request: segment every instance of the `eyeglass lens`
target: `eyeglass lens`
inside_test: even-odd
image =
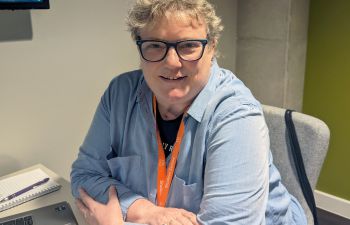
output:
[[[176,43],[176,51],[179,57],[184,60],[189,61],[193,61],[198,60],[202,56],[204,45],[201,41],[191,40],[187,40],[189,41],[184,41]],[[144,58],[145,59],[149,61],[159,61],[163,59],[166,55],[168,50],[167,44],[165,42],[155,41],[146,41],[141,44],[140,50]]]

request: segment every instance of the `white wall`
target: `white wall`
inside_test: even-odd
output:
[[[78,149],[84,138],[101,95],[112,78],[119,73],[137,68],[139,63],[137,49],[126,30],[125,15],[133,1],[115,0],[51,0],[51,10],[13,11],[0,11],[0,175],[38,163],[43,163],[66,178],[68,178],[71,164],[76,157]],[[284,0],[280,2],[281,8],[266,7],[257,0],[209,0],[215,5],[218,15],[222,17],[225,28],[219,46],[222,56],[219,60],[219,64],[234,71],[248,86],[262,103],[280,106],[301,105],[304,58],[299,56],[296,64],[293,57],[277,57],[282,60],[287,60],[280,71],[281,63],[271,60],[276,58],[276,48],[272,47],[263,52],[251,42],[246,49],[241,41],[255,42],[254,35],[249,35],[244,39],[246,31],[262,31],[269,34],[264,27],[271,23],[262,23],[271,12],[280,12],[282,7],[285,12],[281,17],[291,18],[291,20],[277,20],[287,22],[282,26],[271,27],[273,35],[276,31],[286,31],[285,26],[293,28],[289,35],[305,33],[305,26],[299,25],[307,22],[307,3],[301,4],[301,0]],[[298,48],[304,57],[305,35],[300,40],[302,48],[289,45],[292,53]],[[277,79],[272,74],[279,74],[279,78],[286,76],[283,71],[288,71],[292,86],[283,79]],[[283,96],[284,101],[274,100],[275,96]],[[296,24],[292,19],[303,18]],[[275,63],[265,64],[266,59]],[[271,4],[277,0],[265,0]],[[265,13],[257,14],[261,8]],[[275,84],[276,88],[270,88],[271,84]],[[277,44],[274,38],[270,43]],[[268,19],[276,20],[271,15]],[[295,71],[299,71],[296,77]],[[286,53],[282,48],[281,52]]]
[[[84,138],[101,95],[111,79],[118,74],[138,67],[138,53],[126,29],[124,19],[131,2],[122,0],[51,0],[51,10],[13,11],[0,11],[1,22],[0,26],[0,176],[13,171],[38,163],[42,163],[68,179],[72,161],[76,158],[78,149]],[[24,38],[19,38],[4,26],[24,26],[17,30],[29,33],[29,35],[23,34]],[[27,20],[21,22],[17,18],[27,15]]]
[[[236,67],[238,75],[252,91],[256,98],[264,104],[293,109],[300,111],[302,107],[306,54],[308,19],[309,0],[238,0],[237,7],[238,16],[237,17],[237,48],[236,52],[237,56]]]
[[[221,16],[225,27],[219,48],[223,53],[223,57],[218,59],[221,66],[231,70],[248,86],[255,96],[261,103],[274,106],[294,109],[300,112],[302,107],[306,54],[308,21],[309,0],[208,0],[216,6],[217,14]]]
[[[231,70],[235,73],[236,71],[236,52],[237,44],[236,46],[237,40],[237,0],[208,0],[214,5],[217,14],[222,20],[224,27],[221,38],[220,37],[218,48],[220,55],[218,59],[218,62],[221,67]]]
[[[100,97],[111,79],[118,74],[138,67],[139,61],[137,50],[126,29],[124,17],[133,1],[120,0],[51,0],[51,10],[11,11],[0,11],[0,176],[38,163],[42,163],[64,177],[68,179],[71,165],[76,156],[87,131]],[[215,4],[220,16],[226,21],[224,33],[219,47],[223,57],[219,58],[219,63],[225,67],[233,70],[235,65],[236,25],[236,0],[210,0]]]

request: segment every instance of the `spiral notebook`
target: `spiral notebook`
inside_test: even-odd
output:
[[[58,190],[60,187],[60,185],[47,175],[44,171],[39,168],[23,173],[10,177],[0,180],[0,200],[9,196],[15,193],[20,192],[26,188],[31,186],[39,181],[46,179],[44,178],[49,178],[47,182],[36,186],[30,190],[23,193],[9,200],[0,203],[0,212],[18,205],[33,199],[49,193]]]

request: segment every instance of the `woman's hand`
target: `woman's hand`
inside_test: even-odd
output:
[[[169,208],[159,207],[148,201],[144,199],[137,200],[129,207],[127,215],[127,221],[131,222],[142,223],[152,225],[200,225],[197,221],[196,216],[194,213],[187,211],[183,209],[173,208]]]
[[[183,209],[174,208],[170,208],[156,207],[152,212],[151,210],[149,217],[148,217],[150,222],[148,223],[151,225],[198,225],[198,223],[196,219],[196,215],[191,212],[187,211]]]
[[[91,198],[83,189],[79,189],[80,199],[76,199],[76,204],[78,208],[84,217],[84,218],[89,225],[124,225],[121,210],[114,185],[109,187],[109,202],[105,205],[100,203]]]

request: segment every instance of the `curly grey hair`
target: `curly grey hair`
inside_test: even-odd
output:
[[[138,38],[140,30],[141,29],[148,25],[153,25],[163,17],[167,16],[166,12],[176,12],[175,16],[185,15],[197,20],[198,22],[203,21],[206,23],[207,29],[207,37],[209,41],[215,44],[217,43],[220,36],[220,34],[223,29],[223,25],[221,24],[221,20],[215,13],[213,6],[206,0],[136,0],[134,5],[129,12],[127,18],[127,25],[132,37],[135,41]],[[174,14],[170,15],[174,17]]]

